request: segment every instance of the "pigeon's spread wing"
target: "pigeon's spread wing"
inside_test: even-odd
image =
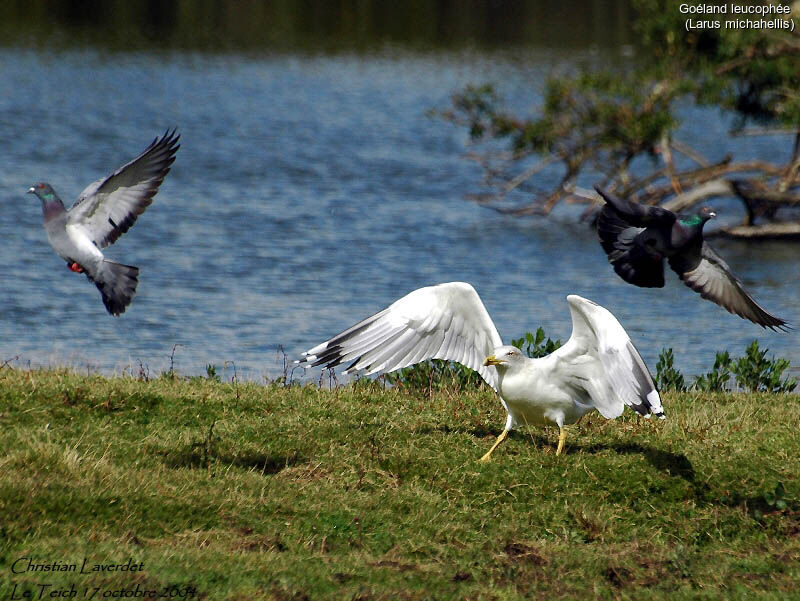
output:
[[[625,222],[616,210],[607,204],[600,212],[598,220],[598,234],[603,248],[607,254],[610,262],[618,275],[628,282],[641,287],[664,287],[664,275],[663,258],[653,252],[649,252],[642,240],[651,230],[633,226]]]
[[[727,310],[763,327],[778,330],[788,330],[787,322],[770,314],[753,299],[725,262],[707,243],[703,242],[700,261],[696,264],[685,264],[679,255],[670,259],[670,264],[687,286],[700,293],[703,298],[713,301]]]
[[[134,224],[137,218],[152,202],[153,198],[175,159],[175,154],[179,148],[178,140],[180,136],[173,130],[164,134],[160,139],[156,139],[137,157],[108,176],[89,185],[82,193],[70,210],[68,218],[70,223],[82,226],[98,248],[103,248],[113,243]]]
[[[617,260],[626,252],[631,248],[637,236],[646,229],[632,226],[623,220],[617,212],[610,205],[606,205],[600,211],[597,224],[598,234],[600,238],[601,244],[609,259],[612,263]]]
[[[501,342],[499,335],[478,294],[471,285],[461,282],[452,282],[415,290],[381,311],[328,340],[305,352],[301,363],[317,366],[333,367],[345,362],[351,362],[346,371],[364,370],[369,374],[392,371],[429,359],[441,359],[455,361],[477,371],[490,386],[497,390],[497,372],[483,365],[484,361]]]
[[[593,302],[576,295],[567,296],[572,319],[573,329],[570,339],[553,353],[563,362],[565,369],[561,371],[571,386],[583,389],[591,399],[592,403],[605,418],[614,418],[620,416],[626,404],[645,417],[652,414],[663,418],[664,414],[659,394],[645,364],[623,327],[609,311]]]
[[[595,188],[602,198],[606,201],[607,205],[613,207],[628,224],[639,227],[658,226],[666,228],[671,227],[676,219],[675,213],[663,208],[639,204],[612,194],[596,186]]]

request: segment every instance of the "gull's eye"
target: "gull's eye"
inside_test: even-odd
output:
[[[507,352],[507,356],[513,356],[515,353],[516,352],[512,350]]]

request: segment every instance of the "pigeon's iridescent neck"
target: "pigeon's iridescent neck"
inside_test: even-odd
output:
[[[685,226],[695,226],[699,225],[703,223],[703,218],[699,215],[695,215],[683,220],[681,220],[680,223]]]
[[[43,216],[46,221],[53,217],[61,214],[65,211],[62,202],[52,193],[48,193],[41,196]]]

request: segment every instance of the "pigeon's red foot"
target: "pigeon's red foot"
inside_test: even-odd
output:
[[[84,272],[84,268],[76,262],[72,262],[71,264],[68,264],[68,268],[72,271],[76,273],[82,273]]]

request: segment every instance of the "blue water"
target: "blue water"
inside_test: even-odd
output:
[[[166,371],[175,344],[175,370],[185,375],[204,374],[207,363],[256,382],[282,375],[284,351],[290,358],[420,286],[454,280],[472,282],[506,340],[542,325],[552,337],[568,338],[571,326],[565,296],[576,292],[609,308],[626,328],[653,372],[661,347],[673,347],[678,367],[691,375],[711,368],[716,350],[726,349],[739,356],[752,339],[800,366],[798,335],[767,332],[698,297],[670,272],[665,290],[639,289],[623,283],[611,270],[592,230],[575,219],[581,208],[564,207],[545,220],[508,218],[464,199],[464,194],[480,189],[481,171],[463,155],[470,148],[464,131],[426,114],[430,108],[447,108],[450,95],[467,83],[493,80],[514,106],[534,104],[546,73],[570,61],[547,53],[449,52],[413,53],[394,51],[356,56],[218,56],[187,52],[100,54],[91,50],[54,53],[10,49],[0,51],[0,142],[4,150],[0,181],[1,258],[0,361],[17,357],[10,366],[66,366],[109,374]],[[130,231],[105,252],[109,258],[141,267],[138,295],[122,318],[108,316],[96,288],[83,277],[69,272],[46,243],[38,200],[24,193],[35,181],[48,180],[69,204],[87,184],[134,157],[161,131],[177,125],[182,145],[173,168],[151,206]],[[797,244],[720,242],[715,245],[761,303],[773,313],[799,325]],[[707,133],[729,127],[713,110],[687,110],[686,139],[714,157],[731,150],[778,161],[789,146],[785,139],[730,139]]]

